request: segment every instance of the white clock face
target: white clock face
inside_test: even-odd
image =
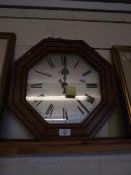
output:
[[[29,69],[28,73],[27,82],[27,86],[26,99],[28,103],[32,106],[47,123],[52,124],[73,124],[80,123],[87,118],[94,109],[100,103],[102,96],[101,98],[100,76],[97,70],[92,66],[85,61],[82,56],[77,54],[71,53],[57,53],[53,53],[48,54],[42,59]]]

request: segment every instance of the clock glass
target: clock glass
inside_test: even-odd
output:
[[[101,92],[100,75],[97,69],[88,62],[82,55],[76,53],[66,52],[68,53],[62,52],[51,52],[47,54],[31,67],[28,70],[27,80],[26,95],[26,100],[48,124],[75,124],[83,122],[98,105],[101,101],[102,97]]]

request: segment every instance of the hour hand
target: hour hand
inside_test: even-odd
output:
[[[63,88],[68,85],[67,83],[62,81],[61,78],[58,80],[58,83],[59,81],[62,87]]]
[[[62,81],[61,78],[57,81],[60,82],[61,86],[63,89],[63,94],[67,93],[66,92],[66,89],[67,83]]]

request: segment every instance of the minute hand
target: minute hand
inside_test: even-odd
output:
[[[63,85],[64,92],[63,90],[64,95],[66,92],[66,88],[67,84],[66,79],[67,81],[67,76],[69,73],[69,71],[66,66],[66,60],[64,63],[64,67],[61,71],[61,74],[64,75],[63,78],[64,82],[63,83],[64,87]]]

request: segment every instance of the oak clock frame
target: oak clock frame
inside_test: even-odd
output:
[[[114,92],[112,80],[112,69],[111,65],[92,48],[83,41],[76,40],[72,40],[56,39],[49,38],[41,41],[36,46],[31,49],[15,62],[13,70],[12,82],[11,83],[10,98],[9,102],[11,109],[14,113],[24,124],[29,130],[32,134],[34,136],[38,139],[51,140],[88,140],[89,137],[93,137],[109,118],[114,110],[115,103],[114,96]],[[101,81],[101,87],[102,99],[100,103],[88,117],[88,118],[79,124],[49,124],[42,119],[42,118],[27,102],[25,98],[26,94],[26,90],[27,74],[30,67],[31,67],[48,53],[53,52],[53,51],[58,52],[74,52],[80,54],[84,59],[84,60],[88,62],[98,70],[100,75]],[[59,129],[71,129],[71,136],[59,136]]]

